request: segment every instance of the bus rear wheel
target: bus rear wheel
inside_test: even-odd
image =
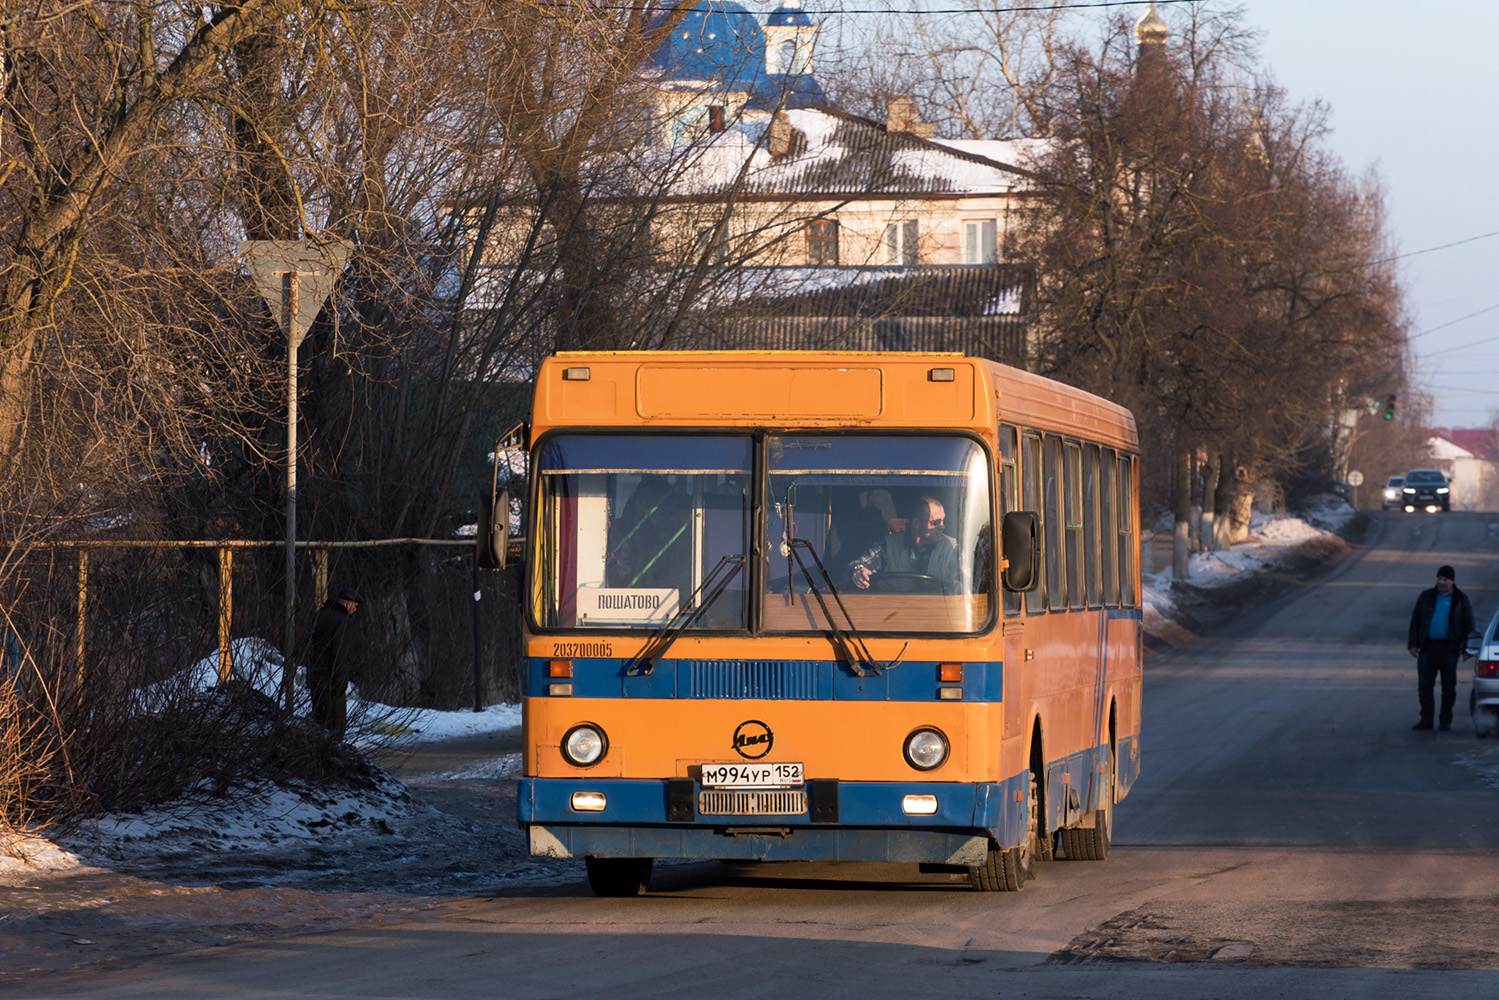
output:
[[[653,866],[653,858],[601,858],[589,856],[585,860],[588,881],[594,893],[599,896],[616,897],[639,895],[647,890]]]
[[[1094,812],[1092,826],[1084,828],[1069,828],[1061,831],[1062,845],[1065,857],[1072,860],[1106,860],[1110,849],[1112,814],[1115,787],[1112,747],[1106,748],[1104,765],[1105,781],[1100,807]]]
[[[1013,848],[1000,848],[991,842],[984,864],[969,868],[969,882],[979,891],[1020,891],[1029,875],[1034,858],[1032,846],[1036,843],[1038,824],[1037,799],[1037,785],[1034,772],[1029,775],[1027,829],[1022,846]]]

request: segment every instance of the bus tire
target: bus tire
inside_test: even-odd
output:
[[[634,896],[645,892],[648,887],[653,865],[653,858],[600,858],[589,856],[585,860],[588,881],[593,892],[599,896],[613,897]]]
[[[970,884],[979,891],[1019,891],[1024,885],[1025,877],[1020,858],[1021,851],[1017,848],[1001,849],[991,843],[984,863],[969,869]]]
[[[1093,814],[1091,826],[1083,828],[1071,828],[1061,831],[1064,856],[1072,860],[1106,860],[1110,849],[1112,814],[1115,786],[1112,746],[1107,744],[1104,766],[1105,785],[1100,806]]]
[[[991,841],[984,863],[969,869],[969,882],[980,891],[1020,891],[1030,874],[1033,857],[1033,846],[1036,842],[1038,819],[1035,773],[1031,772],[1029,779],[1027,828],[1025,838],[1021,847],[1001,849]]]

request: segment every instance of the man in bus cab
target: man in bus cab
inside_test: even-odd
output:
[[[877,589],[899,592],[937,592],[955,594],[962,592],[961,573],[956,542],[945,533],[945,508],[938,499],[923,495],[911,506],[905,531],[887,535],[849,565],[853,583],[860,589],[870,589],[874,578],[883,573],[890,574],[892,586]]]

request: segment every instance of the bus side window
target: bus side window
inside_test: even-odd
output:
[[[1042,442],[1039,436],[1029,433],[1023,436],[1021,472],[1023,487],[1023,509],[1036,513],[1042,522],[1040,532],[1043,566],[1047,559],[1047,522],[1043,501],[1041,457]],[[1026,592],[1025,605],[1027,614],[1040,614],[1046,610],[1048,573],[1042,572],[1038,586]]]
[[[1050,610],[1067,610],[1067,594],[1064,588],[1066,552],[1063,545],[1066,535],[1064,517],[1062,440],[1057,436],[1049,433],[1044,439],[1042,476],[1043,480],[1044,564],[1045,568],[1044,579],[1047,590],[1048,606]]]
[[[1098,607],[1102,605],[1102,575],[1100,565],[1099,538],[1100,532],[1099,501],[1099,445],[1086,443],[1083,447],[1083,520],[1085,567],[1084,575],[1088,607]]]
[[[1068,605],[1073,609],[1085,608],[1083,540],[1084,531],[1082,505],[1083,493],[1081,447],[1077,443],[1068,441],[1064,445],[1064,487],[1066,526],[1066,580],[1068,595]]]
[[[1120,596],[1118,558],[1119,520],[1116,510],[1118,468],[1116,454],[1112,449],[1104,448],[1101,453],[1100,490],[1100,539],[1102,547],[1101,574],[1103,589],[1103,600],[1106,606],[1118,606]]]
[[[1020,508],[1019,485],[1017,474],[1017,443],[1018,431],[1014,426],[1001,424],[998,431],[999,468],[999,510],[996,524],[1003,523],[1004,515]],[[1014,615],[1020,612],[1021,598],[1019,593],[1004,589],[1003,594],[1005,615]],[[1002,554],[1002,548],[996,550]]]
[[[1119,455],[1119,538],[1120,576],[1123,607],[1136,607],[1138,602],[1135,571],[1139,556],[1136,538],[1133,531],[1134,489],[1133,470],[1134,464],[1131,456]]]

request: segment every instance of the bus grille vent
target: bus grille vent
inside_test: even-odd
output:
[[[690,660],[690,696],[695,698],[722,699],[814,700],[822,697],[820,680],[823,672],[818,663],[777,661],[730,661]]]
[[[698,815],[713,816],[770,816],[803,815],[807,813],[807,793],[803,790],[704,790],[699,793]]]

